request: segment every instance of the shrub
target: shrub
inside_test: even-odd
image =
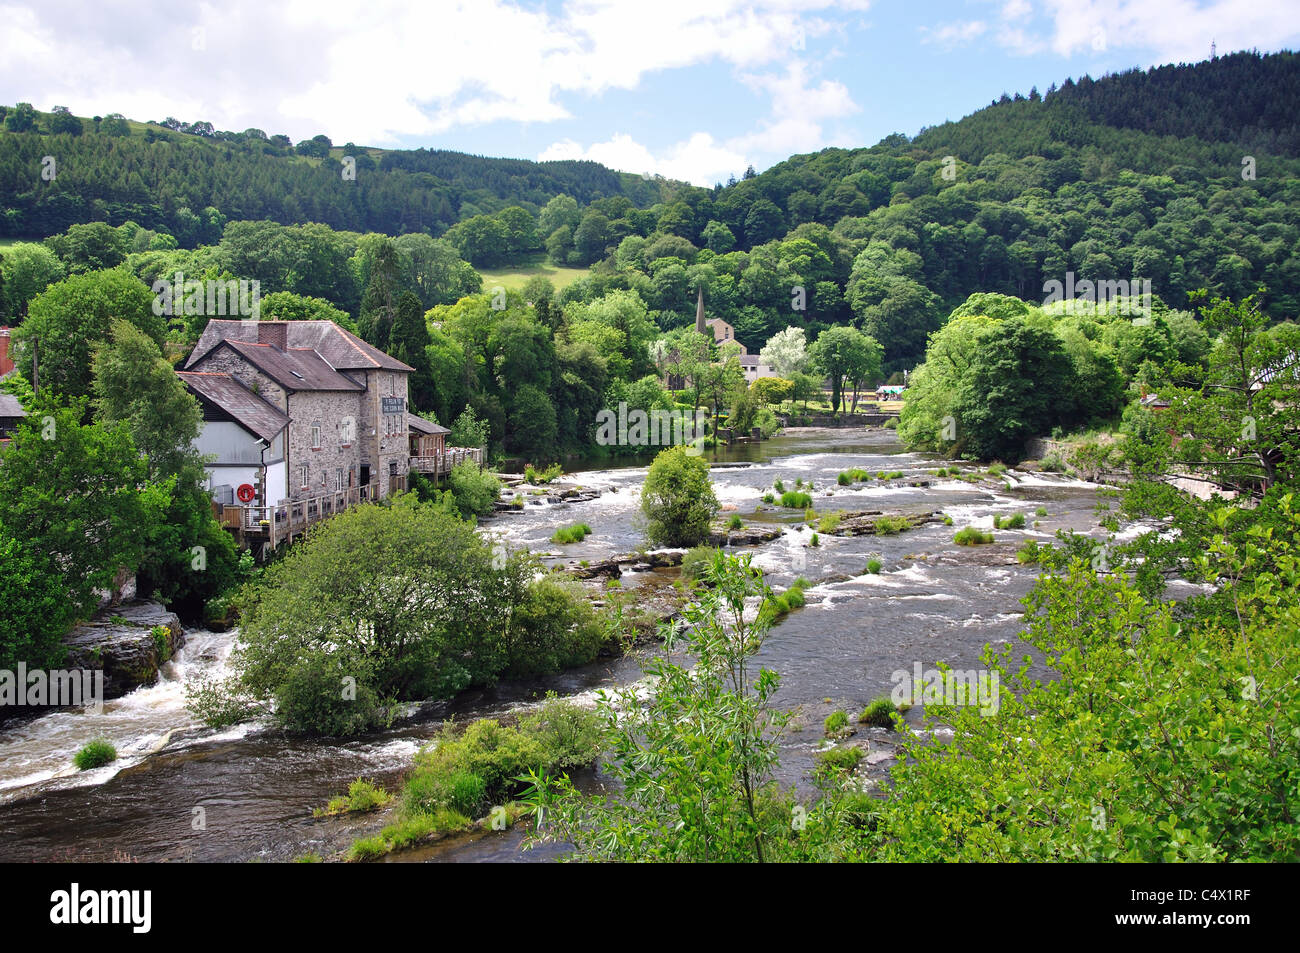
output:
[[[954,542],[959,545],[976,545],[992,543],[994,539],[992,532],[984,532],[974,527],[966,527],[956,533],[954,537]]]
[[[858,719],[859,723],[881,727],[890,728],[894,726],[894,713],[903,710],[897,707],[889,697],[881,697],[874,700],[865,707]]]
[[[896,535],[912,527],[909,521],[906,517],[892,517],[884,516],[876,519],[874,523],[874,530],[877,535]]]
[[[743,528],[743,522],[740,516],[735,513],[728,518],[727,525],[728,530],[737,530]]]
[[[667,546],[694,546],[707,539],[712,521],[717,513],[719,505],[708,474],[708,465],[701,457],[688,454],[685,447],[675,446],[660,452],[649,469],[641,495],[641,507],[647,521],[646,532],[652,542]]]
[[[593,762],[599,754],[601,746],[600,722],[595,712],[568,701],[550,697],[538,711],[520,721],[520,729],[540,742],[548,767],[552,769],[569,769],[584,766]]]
[[[868,561],[866,571],[869,574],[879,574],[883,565],[880,559],[873,558]]]
[[[167,625],[159,625],[151,628],[150,632],[156,649],[159,664],[163,664],[169,661],[171,657],[170,630]]]
[[[551,538],[552,542],[563,544],[581,543],[592,531],[589,525],[584,523],[579,523],[557,529]]]
[[[555,463],[543,470],[538,470],[531,464],[525,464],[525,479],[529,484],[540,485],[549,484],[562,475],[563,471],[560,463]]]
[[[765,493],[763,497],[762,496],[762,501],[767,504],[774,504],[775,499],[772,493]]]
[[[899,423],[899,419],[896,417],[890,417],[885,421],[884,426],[886,429],[897,430]]]
[[[368,781],[358,778],[349,784],[348,794],[330,800],[324,809],[316,809],[313,813],[317,816],[322,816],[371,811],[387,805],[392,799],[392,795]]]
[[[682,560],[680,572],[683,577],[692,580],[697,580],[701,578],[706,570],[712,563],[714,556],[718,551],[715,547],[704,545],[691,548],[685,553]]]
[[[839,528],[842,518],[842,512],[837,512],[832,514],[828,514],[821,517],[818,523],[818,532],[832,534]]]
[[[1040,505],[1036,510],[1036,516],[1040,517],[1044,517],[1048,516],[1048,512],[1046,508]]]
[[[950,515],[945,514],[943,517],[943,524],[947,526],[951,526],[955,523]]]
[[[477,816],[485,803],[486,783],[481,776],[471,771],[455,770],[445,774],[430,771],[418,772],[411,777],[404,788],[402,796],[403,811],[406,816],[429,815],[435,814],[440,809],[449,809],[468,817]]]
[[[988,466],[988,473],[992,476],[997,477],[1001,476],[1006,472],[1007,468],[1003,463],[995,461]]]
[[[485,516],[494,512],[494,505],[500,495],[501,483],[492,473],[480,468],[474,461],[466,460],[453,467],[447,478],[447,485],[457,509],[465,516]]]
[[[443,808],[433,813],[415,814],[385,828],[377,836],[356,840],[349,851],[348,860],[363,862],[406,847],[437,832],[467,829],[471,824],[470,819],[452,810]]]
[[[1023,514],[1014,514],[1005,517],[999,516],[994,516],[993,523],[995,529],[1013,529],[1024,528],[1026,521]]]
[[[784,493],[785,491],[784,482],[780,479],[775,480],[773,485],[774,489],[777,493]]]
[[[783,493],[780,498],[780,506],[792,509],[807,509],[811,504],[811,496],[806,492],[788,491]]]
[[[109,764],[117,758],[116,748],[109,742],[103,739],[94,739],[82,747],[74,756],[74,764],[81,771],[89,770]]]
[[[827,717],[824,722],[824,734],[828,737],[833,737],[839,734],[847,727],[849,719],[847,713],[842,710],[836,710]]]
[[[1048,472],[1064,472],[1068,469],[1065,462],[1058,451],[1052,451],[1043,457],[1039,464],[1039,469]]]
[[[1017,551],[1016,558],[1020,563],[1025,565],[1038,563],[1040,559],[1040,548],[1038,544],[1035,540],[1030,539],[1025,541]]]
[[[820,773],[827,774],[852,771],[862,759],[863,753],[859,747],[850,745],[841,745],[817,755],[817,766]]]

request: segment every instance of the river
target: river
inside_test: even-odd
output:
[[[825,716],[839,707],[852,713],[891,689],[893,671],[943,661],[957,668],[977,668],[982,646],[1015,640],[1021,628],[1021,599],[1038,571],[1008,557],[1025,538],[1047,541],[1062,527],[1097,534],[1097,487],[1059,475],[1008,472],[1009,488],[931,476],[933,457],[905,452],[891,430],[802,430],[722,453],[711,475],[719,501],[747,521],[787,524],[783,536],[749,551],[778,589],[802,575],[813,582],[805,605],[772,629],[758,660],[782,676],[776,704],[797,711],[796,728],[785,737],[780,781],[806,785]],[[360,775],[396,789],[416,752],[449,716],[463,722],[533,704],[548,691],[588,702],[600,688],[637,680],[645,657],[637,653],[522,684],[505,683],[426,709],[415,722],[342,743],[306,742],[257,722],[219,733],[200,727],[184,708],[184,680],[196,673],[223,674],[235,634],[189,630],[185,645],[164,668],[157,683],[105,704],[103,713],[56,712],[0,732],[0,842],[5,860],[282,861],[311,851],[327,857],[381,825],[373,816],[314,819],[311,813]],[[641,546],[637,492],[647,470],[642,464],[571,473],[565,479],[605,488],[599,499],[573,504],[541,504],[486,521],[484,528],[510,545],[556,554],[550,537],[557,526],[582,521],[594,531],[584,542],[564,547],[564,560],[597,560]],[[955,524],[932,523],[894,536],[842,538],[822,534],[813,548],[799,512],[756,509],[778,479],[791,490],[797,480],[812,481],[816,510],[943,511]],[[391,859],[435,861],[549,859],[555,849],[521,853],[518,831],[462,838]],[[951,542],[955,529],[969,525],[991,530],[995,515],[1025,514],[1025,529],[997,531],[994,546],[960,547]],[[96,734],[114,742],[120,758],[105,768],[79,773],[70,766],[74,751]],[[873,481],[840,488],[835,475],[852,466],[933,481],[925,488]],[[651,574],[625,574],[623,586],[641,586]],[[862,575],[872,557],[884,564],[877,575]],[[908,712],[909,723],[921,727],[920,707]],[[885,729],[863,729],[877,734],[887,751]]]

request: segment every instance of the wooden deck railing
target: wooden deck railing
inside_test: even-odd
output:
[[[313,524],[341,512],[349,507],[374,498],[377,485],[371,484],[327,493],[300,500],[288,501],[268,506],[214,505],[223,526],[238,533],[241,541],[246,538],[266,541],[273,549],[281,542],[290,541],[301,535]],[[449,473],[454,466],[469,459],[482,466],[484,453],[482,449],[452,447],[437,454],[410,457],[410,470],[436,475]]]
[[[423,473],[437,475],[449,473],[454,466],[468,460],[482,466],[483,462],[483,450],[479,448],[468,448],[450,447],[439,453],[410,457],[410,469]]]

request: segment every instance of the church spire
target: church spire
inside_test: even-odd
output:
[[[706,334],[704,303],[703,286],[701,283],[698,292],[696,314],[696,331],[702,334]]]

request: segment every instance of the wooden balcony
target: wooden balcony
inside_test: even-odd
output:
[[[421,473],[437,476],[449,473],[453,467],[468,460],[482,467],[484,459],[484,451],[479,448],[467,448],[452,447],[428,454],[414,455],[410,457],[410,469]]]
[[[273,549],[282,542],[291,541],[306,532],[309,527],[354,505],[371,499],[375,488],[371,485],[335,491],[301,500],[283,502],[272,506],[257,506],[221,505],[219,519],[224,527],[235,532],[240,542],[260,542]]]

